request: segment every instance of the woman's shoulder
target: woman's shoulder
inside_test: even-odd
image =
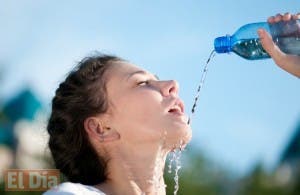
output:
[[[82,194],[91,195],[106,195],[98,189],[92,186],[86,185],[85,185],[78,183],[65,182],[60,184],[59,185],[52,188],[44,193],[42,194],[45,195],[78,195]]]

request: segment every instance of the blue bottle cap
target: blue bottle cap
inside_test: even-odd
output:
[[[227,53],[231,51],[231,36],[227,35],[226,36],[218,37],[214,40],[214,44],[215,50],[217,53]]]

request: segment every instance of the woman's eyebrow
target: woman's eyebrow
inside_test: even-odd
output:
[[[136,74],[146,74],[144,75],[150,74],[142,70],[138,70],[140,71],[136,71],[134,72],[129,74],[126,80],[128,81],[128,79],[132,76]],[[159,77],[156,75],[152,75],[158,80],[159,80]]]

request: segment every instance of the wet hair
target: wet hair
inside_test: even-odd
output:
[[[114,62],[121,61],[125,61],[118,57],[109,55],[98,54],[92,57],[87,57],[80,61],[74,70],[69,73],[66,78],[59,86],[52,101],[52,111],[48,122],[47,129],[50,136],[49,141],[49,146],[56,168],[60,170],[67,178],[70,182],[81,183],[87,185],[94,185],[106,181],[106,161],[98,155],[92,145],[84,128],[84,120],[88,117],[97,115],[102,113],[106,113],[108,109],[108,101],[106,88],[107,74],[109,68]]]

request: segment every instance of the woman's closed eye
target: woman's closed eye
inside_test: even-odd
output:
[[[153,79],[152,77],[148,78],[143,78],[137,79],[137,86],[145,86],[151,84],[151,82],[158,81],[159,81],[158,77],[157,76],[153,76]]]
[[[148,85],[149,84],[149,80],[142,80],[144,81],[140,81],[136,84],[139,86]]]

